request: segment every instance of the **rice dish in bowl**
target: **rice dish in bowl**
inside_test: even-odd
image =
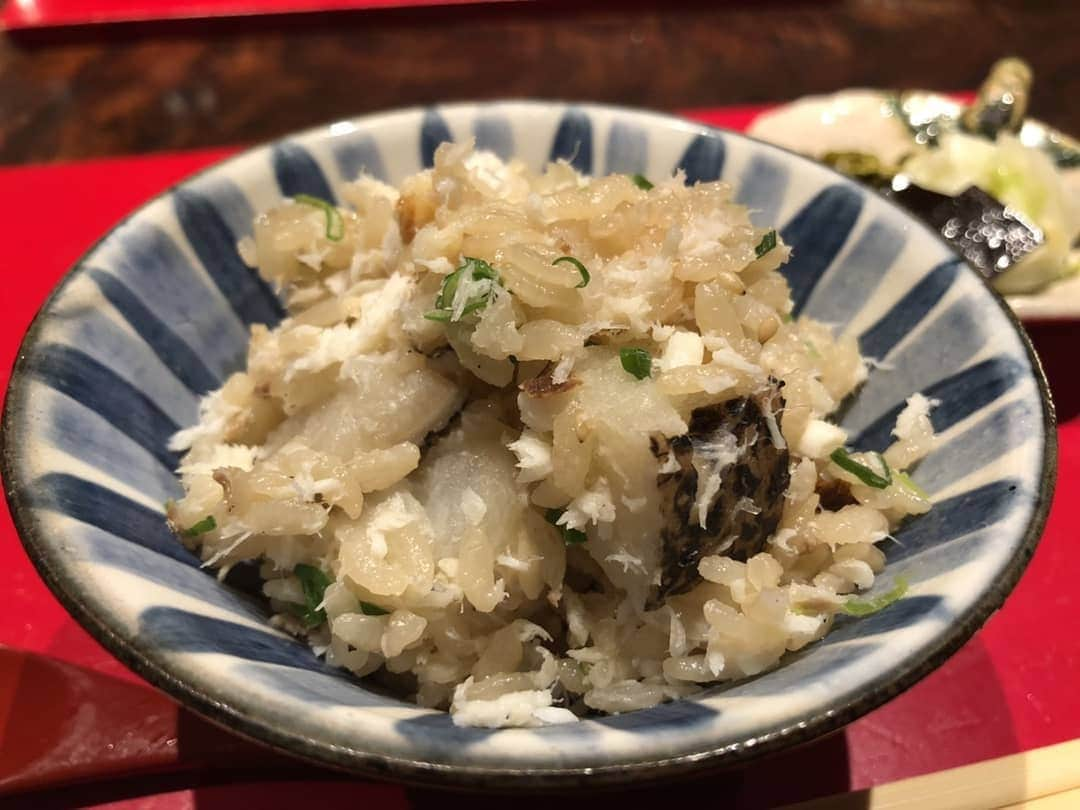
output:
[[[243,152],[151,200],[103,238],[61,282],[24,339],[5,404],[0,465],[14,522],[43,579],[82,626],[126,665],[187,707],[241,734],[310,761],[372,776],[475,789],[563,789],[634,783],[747,761],[829,733],[890,699],[944,662],[1003,602],[1027,564],[1046,518],[1056,465],[1052,406],[1030,344],[1004,307],[937,237],[903,211],[822,166],[750,139],[653,113],[593,105],[500,102],[397,111],[339,122]],[[842,342],[853,336],[866,360],[866,380],[820,423],[843,426],[847,451],[816,455],[823,514],[850,507],[851,494],[834,482],[848,468],[877,486],[899,475],[876,458],[929,414],[934,447],[911,474],[930,495],[931,510],[900,521],[878,546],[888,561],[869,592],[839,594],[843,613],[869,613],[910,587],[900,600],[866,617],[835,614],[827,633],[754,676],[701,685],[702,691],[649,708],[606,714],[563,686],[507,683],[505,694],[465,694],[453,716],[448,712],[481,657],[475,634],[456,651],[468,672],[437,710],[418,705],[420,649],[405,672],[394,673],[376,660],[400,599],[371,593],[346,611],[385,622],[358,677],[328,651],[329,592],[341,557],[314,549],[316,533],[292,535],[309,554],[276,563],[258,547],[206,564],[244,534],[221,543],[231,516],[216,498],[182,516],[183,477],[224,468],[254,472],[285,416],[245,407],[271,390],[228,381],[237,370],[251,374],[252,327],[273,333],[290,302],[294,319],[318,316],[317,302],[292,299],[300,286],[283,278],[278,292],[239,257],[272,269],[258,254],[258,212],[302,206],[314,249],[292,246],[329,278],[349,267],[331,249],[352,241],[350,185],[364,169],[402,193],[405,179],[434,165],[437,145],[472,138],[485,149],[538,170],[564,159],[581,175],[644,174],[661,192],[678,171],[692,187],[723,178],[751,214],[753,258],[771,230],[793,250],[782,266],[798,321],[818,319]],[[623,607],[631,593],[591,561],[606,520],[575,535],[556,530],[568,563],[562,589],[579,595],[597,629],[584,644],[570,643],[563,598],[548,610],[549,585],[516,616],[548,632],[524,642],[514,675],[544,672],[542,646],[557,660],[580,648],[612,649],[602,634],[667,614],[690,594],[639,587],[640,608]],[[448,422],[412,440],[420,456],[406,481],[434,527],[439,519],[420,485],[482,400],[472,386],[513,401],[494,417],[510,429],[497,442],[508,448],[526,430],[516,398],[549,361],[518,360],[517,379],[498,386],[459,376],[457,354],[411,342],[430,371],[465,389]],[[649,451],[694,451],[693,433],[712,436],[722,424],[741,436],[764,411],[771,386],[709,405],[695,432],[693,413],[672,404],[688,433],[649,435]],[[433,329],[456,330],[442,283],[472,258],[468,282],[495,281],[513,297],[525,288],[492,254],[450,252],[417,306]],[[670,341],[649,335],[626,340],[607,328],[581,342],[606,349],[628,381],[658,387]],[[711,518],[688,535],[685,520],[699,493],[681,464],[671,481],[687,486],[671,544],[743,564]],[[577,239],[557,248],[591,274],[589,284],[569,259],[555,268],[577,270],[576,295],[596,295],[614,252]],[[234,447],[229,458],[199,458],[167,445],[198,447],[198,433],[171,438],[199,423]],[[254,497],[248,488],[244,517],[273,517],[294,496]],[[757,461],[783,452],[774,442],[753,442],[755,479],[774,483],[777,464]],[[461,308],[475,330],[491,302],[485,292]],[[566,372],[584,381],[556,396],[584,396],[588,363],[580,356]],[[332,477],[313,465],[311,480],[285,469],[293,493]],[[570,505],[543,507],[531,500],[541,481],[525,483],[531,510],[558,520]],[[505,561],[535,562],[513,551],[497,562],[504,588],[519,587]],[[330,402],[316,378],[289,393]],[[790,493],[802,450],[786,438]],[[545,317],[572,326],[594,320],[562,309]],[[363,493],[367,518],[393,485]],[[480,639],[512,623],[497,607]],[[270,529],[252,535],[258,545],[290,544]],[[617,602],[611,622],[595,621],[605,595]],[[344,464],[385,445],[335,451]],[[701,366],[712,366],[719,351],[702,338]],[[553,426],[533,429],[559,455]],[[372,272],[373,289],[387,285],[394,268]],[[720,486],[715,499],[739,503],[735,486]],[[537,315],[526,309],[514,328],[526,334]],[[794,602],[791,616],[800,619],[821,606]],[[586,661],[589,691],[606,675]],[[609,682],[657,683],[632,671]],[[427,632],[435,611],[413,606]],[[610,462],[591,451],[589,476]],[[788,401],[773,412],[783,437]],[[374,419],[385,412],[355,408],[349,415]],[[496,730],[463,723],[530,725]],[[202,396],[224,386],[221,394],[199,409]],[[510,449],[510,478],[523,472]],[[494,494],[472,487],[487,508]],[[449,575],[434,566],[431,587]],[[481,617],[465,596],[465,617]],[[687,319],[674,333],[698,331]]]
[[[914,393],[896,419],[892,444],[882,453],[860,452],[829,416],[865,381],[868,367],[855,338],[808,318],[793,319],[790,288],[779,270],[792,251],[772,228],[755,227],[727,184],[628,175],[584,176],[563,160],[536,171],[460,142],[439,146],[432,167],[392,186],[365,175],[341,189],[344,207],[301,194],[259,215],[238,251],[287,301],[288,318],[275,327],[253,325],[246,367],[200,403],[200,423],[173,436],[185,496],[168,505],[167,518],[185,543],[222,574],[239,563],[256,562],[277,627],[304,638],[331,664],[385,680],[422,706],[448,709],[458,725],[491,727],[560,724],[591,714],[628,712],[695,693],[707,685],[760,674],[827,633],[837,613],[872,613],[903,595],[901,579],[883,599],[859,600],[886,567],[879,544],[908,516],[927,512],[931,499],[904,472],[933,449],[932,400]]]

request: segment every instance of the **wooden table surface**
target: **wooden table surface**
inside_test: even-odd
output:
[[[1036,77],[1032,110],[1039,117],[1076,134],[1080,129],[1080,6],[1077,0],[1043,0],[1025,3],[996,0],[854,0],[835,2],[574,2],[535,1],[477,6],[346,13],[226,21],[100,27],[0,36],[0,165],[262,141],[311,125],[364,112],[442,100],[535,97],[593,100],[663,109],[771,102],[852,85],[923,86],[948,90],[974,87],[997,57],[1015,53],[1032,63]]]

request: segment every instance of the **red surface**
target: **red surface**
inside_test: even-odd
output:
[[[0,510],[0,591],[8,600],[0,618],[0,649],[0,794],[52,785],[53,793],[36,795],[32,804],[95,804],[128,810],[178,810],[184,808],[317,806],[337,800],[389,809],[434,804],[433,794],[340,778],[275,756],[212,727],[164,699],[105,652],[69,618],[36,575],[20,544],[4,505]],[[759,807],[874,784],[1080,737],[1080,636],[1074,627],[1080,604],[1074,585],[1080,557],[1074,530],[1080,511],[1080,381],[1074,371],[1075,324],[1035,325],[1030,331],[1043,358],[1059,408],[1060,485],[1044,538],[1023,580],[1003,608],[958,655],[910,691],[831,738],[740,771],[711,778],[708,789],[737,807]],[[124,214],[171,183],[232,151],[219,150],[64,165],[0,169],[0,200],[19,200],[5,206],[8,255],[3,316],[0,320],[0,382],[4,387],[22,332],[58,278],[79,255]],[[694,112],[708,122],[744,128],[755,109]],[[658,801],[693,795],[703,786],[693,783],[655,793]],[[277,780],[291,776],[305,781],[204,786],[225,780]],[[777,772],[798,772],[799,780],[776,780]],[[22,651],[47,655],[51,660],[23,656]],[[95,785],[61,786],[93,778]]]
[[[197,18],[403,7],[466,4],[496,0],[7,0],[2,15],[2,26],[10,30],[91,24]]]

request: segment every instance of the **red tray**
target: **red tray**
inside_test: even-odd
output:
[[[14,30],[79,25],[220,17],[404,7],[469,4],[501,0],[7,0],[0,19],[4,28]]]
[[[337,800],[384,808],[423,805],[428,794],[375,783],[353,781],[277,756],[212,727],[170,702],[119,664],[70,619],[36,575],[19,542],[5,506],[0,507],[0,592],[7,596],[0,623],[0,677],[0,796],[36,789],[26,806],[85,805],[120,796],[144,796],[112,807],[172,810],[240,803],[258,807],[318,807]],[[688,798],[707,788],[732,807],[763,807],[876,784],[1080,737],[1080,635],[1073,629],[1080,607],[1074,580],[1080,564],[1075,528],[1080,514],[1080,386],[1072,366],[1075,327],[1068,322],[1029,327],[1045,363],[1059,408],[1060,483],[1044,538],[1026,574],[1001,611],[951,661],[908,692],[829,739],[723,776],[654,794],[659,801],[685,791]],[[23,331],[53,285],[78,256],[124,214],[171,183],[236,150],[214,150],[0,170],[0,199],[7,200],[5,232],[19,237],[7,240],[4,309],[0,324],[0,383],[4,388]],[[694,118],[743,129],[760,109],[691,110]],[[240,781],[245,784],[209,787],[207,783]],[[799,778],[777,779],[775,774],[789,772]]]

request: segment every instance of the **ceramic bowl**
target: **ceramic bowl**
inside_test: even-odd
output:
[[[828,733],[890,699],[941,664],[1002,604],[1034,550],[1048,510],[1055,469],[1055,426],[1046,386],[1029,342],[1000,299],[931,232],[897,207],[826,168],[767,144],[658,114],[600,106],[510,102],[406,110],[336,123],[245,152],[192,178],[146,204],[104,237],[61,282],[28,331],[13,375],[4,415],[3,473],[11,509],[27,549],[47,583],[77,619],[114,654],[153,684],[201,714],[255,740],[329,766],[411,781],[473,787],[553,788],[643,781],[738,762]],[[417,707],[321,662],[305,645],[267,626],[267,606],[237,582],[219,582],[170,534],[163,518],[163,501],[180,493],[167,440],[174,431],[195,421],[197,400],[243,363],[250,324],[277,322],[283,311],[273,292],[241,262],[234,247],[258,211],[299,192],[335,199],[335,188],[364,169],[392,183],[430,164],[440,141],[469,138],[504,157],[516,156],[535,166],[563,157],[584,173],[637,172],[656,178],[682,168],[689,182],[726,179],[760,224],[775,223],[795,254],[785,269],[798,310],[859,338],[863,354],[875,360],[869,379],[841,414],[855,447],[885,449],[896,413],[917,390],[940,402],[931,416],[942,441],[913,477],[934,496],[934,510],[907,523],[884,545],[889,565],[877,592],[902,575],[911,583],[908,597],[872,617],[839,619],[827,638],[787,657],[774,671],[651,709],[555,727],[495,731],[455,727],[447,714]]]

